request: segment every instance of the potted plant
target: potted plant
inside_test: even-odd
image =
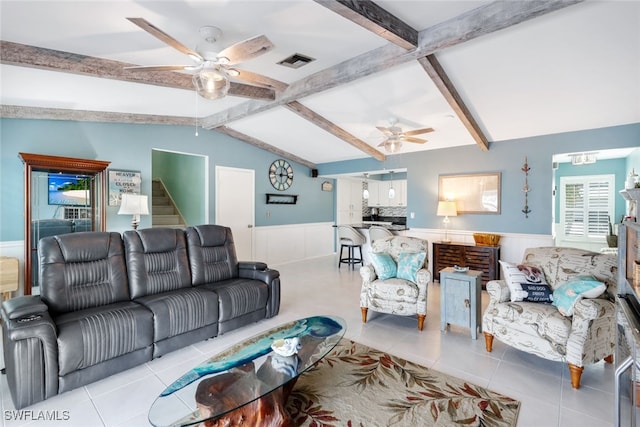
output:
[[[609,234],[605,237],[609,248],[617,248],[618,246],[618,237],[615,233],[614,235],[613,226],[613,225],[609,216],[608,218]]]

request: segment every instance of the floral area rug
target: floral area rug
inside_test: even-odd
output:
[[[515,426],[521,402],[456,378],[343,338],[332,352],[324,358],[311,370],[300,376],[287,402],[287,410],[295,426],[323,427],[334,426],[362,427],[381,426]]]

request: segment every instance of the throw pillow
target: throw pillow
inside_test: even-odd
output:
[[[524,284],[547,284],[542,270],[538,267],[534,265],[509,263],[510,262],[499,261],[501,265],[504,279],[509,287],[511,300],[513,302],[523,301],[525,296],[528,295],[521,285]]]
[[[372,264],[377,275],[379,279],[384,280],[391,278],[396,277],[397,271],[397,267],[395,262],[391,256],[385,253],[371,253]]]
[[[606,291],[606,284],[597,280],[592,276],[575,276],[568,281],[560,285],[553,293],[553,305],[557,307],[560,313],[566,316],[572,316],[574,312],[574,306],[581,298],[596,298]]]
[[[542,303],[553,303],[553,291],[548,284],[539,284],[521,283],[519,285],[521,290],[517,290],[511,293],[511,302],[523,301]]]
[[[426,256],[426,252],[419,252],[417,253],[400,253],[398,259],[398,266],[397,277],[414,282],[417,282],[417,271],[423,266]]]

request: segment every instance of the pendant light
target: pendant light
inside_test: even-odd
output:
[[[395,190],[393,186],[393,171],[390,171],[391,179],[391,184],[389,188],[388,194],[388,198],[391,199],[395,199]]]

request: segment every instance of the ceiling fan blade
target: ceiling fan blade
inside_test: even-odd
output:
[[[143,18],[126,18],[131,22],[168,45],[181,52],[190,56],[195,60],[202,61],[204,60],[200,54],[184,45],[166,33],[147,21]]]
[[[386,135],[392,135],[392,133],[390,129],[383,127],[377,126],[375,127]]]
[[[157,66],[135,66],[123,67],[127,70],[140,71],[172,71],[193,70],[195,66],[187,65],[159,65]]]
[[[422,144],[427,142],[427,140],[413,137],[406,137],[406,136],[401,140],[408,142]]]
[[[220,62],[229,65],[240,63],[258,56],[271,50],[274,46],[270,40],[265,35],[260,35],[241,42],[239,42],[224,49],[218,55],[218,59],[227,58],[228,62]]]
[[[432,128],[424,128],[422,129],[418,129],[404,132],[404,133],[406,136],[410,136],[422,134],[432,132],[435,130]]]
[[[260,86],[274,89],[278,91],[284,91],[288,86],[288,84],[257,73],[254,73],[246,70],[234,69],[240,74],[236,76],[232,76],[232,78],[248,83]]]

